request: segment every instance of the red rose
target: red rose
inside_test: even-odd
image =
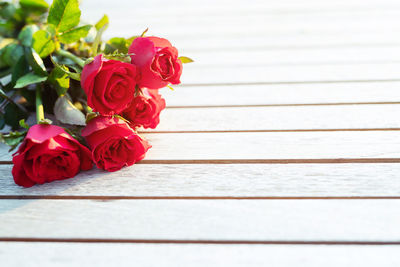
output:
[[[151,146],[131,129],[125,121],[119,118],[108,116],[106,117],[98,116],[88,122],[87,126],[82,131],[82,136],[84,136],[92,150],[93,159],[99,169],[100,168],[109,171],[116,171],[125,166],[129,166],[143,159],[147,151]]]
[[[52,125],[45,125],[39,124],[31,127],[28,132],[26,138],[17,151],[13,156],[13,161],[14,165],[12,171],[15,183],[25,187],[31,187],[37,183],[41,184],[48,182],[74,177],[80,170],[87,170],[92,168],[91,152],[68,134],[60,127]]]
[[[134,96],[136,83],[136,67],[131,64],[118,61],[105,59],[103,55],[99,55],[94,58],[94,61],[88,64],[83,68],[81,78],[81,85],[87,95],[87,104],[96,112],[98,112],[103,115],[110,115],[119,113],[127,107],[131,102]]]
[[[139,37],[134,39],[129,48],[129,53],[132,53],[131,58],[131,63],[137,66],[140,73],[140,79],[138,82],[139,86],[151,89],[157,89],[165,87],[168,83],[175,84],[179,84],[182,71],[182,63],[180,59],[178,59],[178,52],[176,48],[172,46],[168,40],[156,37]]]
[[[159,124],[160,120],[159,116],[161,111],[166,107],[165,101],[156,90],[149,91],[151,90],[143,89],[143,95],[139,95],[135,97],[130,106],[122,113],[123,117],[130,121],[130,127],[134,128],[142,126],[145,128],[150,128],[154,129]]]

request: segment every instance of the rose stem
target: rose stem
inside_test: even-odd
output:
[[[85,64],[85,61],[71,53],[65,50],[59,49],[61,50],[56,51],[57,54],[64,57],[71,59],[73,61],[81,67],[83,68]]]
[[[37,85],[36,88],[36,115],[37,123],[45,119],[44,114],[44,110],[41,95],[41,86]]]

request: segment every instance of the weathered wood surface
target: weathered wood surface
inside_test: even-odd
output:
[[[400,158],[400,136],[398,131],[330,131],[326,132],[260,132],[196,133],[169,133],[157,134],[149,133],[144,135],[153,146],[148,152],[146,158],[143,163],[155,161],[167,161],[171,160],[178,161],[202,160],[204,161],[211,160],[258,160],[317,159],[337,159],[341,158],[350,159],[366,158],[387,159]],[[2,144],[0,160],[5,161],[11,161],[11,156]]]
[[[22,265],[27,267],[36,266],[39,261],[42,266],[64,266],[68,267],[75,266],[124,266],[133,264],[143,267],[164,266],[168,267],[185,266],[201,267],[208,266],[230,266],[234,267],[245,266],[258,266],[263,265],[267,262],[270,266],[326,267],[346,266],[372,266],[391,267],[400,265],[400,259],[397,246],[311,246],[291,245],[287,246],[277,245],[234,245],[220,245],[140,244],[113,244],[51,243],[38,243],[33,245],[29,243],[13,243],[5,242],[0,244],[0,258],[10,267],[18,267]]]
[[[160,91],[167,101],[167,106],[174,107],[201,106],[257,105],[282,105],[315,104],[335,104],[358,103],[375,103],[400,102],[400,82],[368,82],[364,83],[334,83],[300,84],[248,85],[212,86],[177,87],[174,92],[167,88]]]
[[[392,114],[400,114],[400,105],[395,104],[393,105],[343,105],[310,106],[258,107],[200,108],[175,108],[167,109],[162,112],[160,124],[155,130],[149,129],[145,131],[154,131],[158,132],[169,131],[230,131],[263,130],[299,130],[304,129],[308,130],[333,129],[360,129],[383,128],[400,128],[400,120]]]
[[[0,165],[0,197],[10,197],[27,196],[43,198],[56,196],[65,197],[83,197],[87,196],[96,197],[130,197],[134,198],[149,197],[204,197],[220,197],[224,198],[235,197],[301,197],[385,197],[400,196],[400,180],[398,176],[400,169],[400,164],[290,164],[286,165],[258,164],[230,164],[216,165],[208,164],[204,165],[194,164],[164,165],[160,164],[138,164],[114,173],[106,173],[97,169],[80,173],[75,178],[27,188],[18,187],[14,184],[11,174],[12,165]]]
[[[392,200],[366,200],[361,200],[195,200],[120,200],[104,201],[82,200],[1,200],[0,205],[0,237],[33,238],[133,239],[160,240],[215,240],[292,241],[393,242],[400,242],[400,229],[398,225],[400,214],[397,210],[400,204],[400,199]]]
[[[197,63],[185,66],[182,85],[173,92],[162,90],[170,108],[163,112],[161,125],[156,131],[170,131],[187,133],[145,133],[153,146],[144,162],[111,174],[92,169],[72,179],[24,189],[13,184],[9,164],[0,164],[0,241],[0,261],[8,266],[28,266],[37,262],[53,266],[105,266],[135,263],[141,266],[261,266],[397,266],[400,260],[397,246],[381,246],[389,242],[400,244],[399,211],[400,185],[399,172],[400,148],[398,110],[400,99],[400,59],[399,46],[400,5],[397,0],[281,1],[256,0],[251,2],[224,0],[187,1],[173,0],[167,4],[154,0],[138,3],[127,0],[114,1],[82,1],[84,19],[94,22],[104,13],[109,14],[111,23],[104,37],[137,35],[149,26],[151,34],[168,37],[180,50],[181,54],[192,57]],[[230,241],[231,245],[199,244],[154,244],[169,241],[187,243],[201,241],[207,243]],[[312,130],[308,132],[238,132],[204,133],[208,131],[255,131]],[[0,161],[10,161],[10,155],[1,146]],[[264,245],[240,245],[240,241],[264,242]],[[269,242],[299,244],[303,245],[265,245]],[[260,197],[265,199],[233,200],[229,197],[244,198]],[[151,244],[120,244],[139,241]],[[355,164],[333,164],[340,162],[364,162]],[[4,242],[8,238],[27,242]],[[49,243],[34,242],[49,237]],[[379,131],[364,131],[375,128],[387,128]],[[225,164],[253,162],[264,164]],[[347,246],[339,246],[334,243],[343,242]],[[361,131],[332,131],[357,129]]]

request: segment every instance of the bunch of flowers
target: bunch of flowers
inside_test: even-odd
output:
[[[13,154],[13,165],[12,173],[16,184],[27,187],[52,181],[74,177],[81,170],[91,169],[94,163],[98,168],[109,171],[115,171],[142,160],[151,145],[137,133],[138,128],[155,128],[159,123],[160,112],[165,108],[165,101],[159,93],[158,89],[180,83],[182,64],[192,62],[190,58],[178,56],[178,51],[168,40],[157,37],[145,37],[147,30],[140,35],[127,38],[115,37],[103,42],[101,37],[108,25],[108,19],[105,14],[95,25],[82,25],[78,0],[54,0],[50,8],[44,0],[21,0],[17,2],[0,2],[0,129],[11,129],[12,131],[1,134],[1,141],[19,150]],[[29,115],[36,111],[36,124],[28,125],[25,121]]]

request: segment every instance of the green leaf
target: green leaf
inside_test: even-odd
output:
[[[14,103],[10,102],[11,103],[8,103],[5,109],[5,113],[4,117],[5,121],[6,124],[11,126],[13,130],[19,128],[19,121],[22,119],[26,119],[28,115],[28,113],[20,108],[20,106],[19,106]]]
[[[10,132],[7,134],[0,134],[0,141],[5,144],[9,146],[10,146],[10,148],[9,152],[15,149],[24,139],[27,132],[28,131],[24,131],[20,132],[16,131],[14,132]]]
[[[183,56],[178,57],[179,61],[180,59],[183,64],[194,62],[195,61],[191,59],[191,58]]]
[[[39,83],[44,81],[48,78],[45,76],[40,76],[36,74],[32,73],[29,73],[21,77],[16,81],[16,86],[15,84],[14,88],[21,88],[31,84]]]
[[[95,25],[96,30],[98,31],[102,28],[107,24],[109,24],[109,20],[107,15],[103,15],[103,16]]]
[[[75,80],[80,81],[80,76],[81,76],[77,69],[72,66],[69,67],[73,68],[76,72],[77,70],[77,73],[73,73],[69,71],[68,67],[64,66],[66,65],[61,65],[51,56],[50,58],[52,62],[55,66],[60,68],[60,70],[66,74],[71,78]]]
[[[48,17],[47,22],[54,25],[56,28],[57,32],[64,32],[69,30],[75,27],[79,24],[80,20],[81,10],[80,12],[78,0],[54,0],[52,5],[51,5]]]
[[[96,56],[98,51],[99,45],[101,43],[101,39],[103,32],[107,29],[108,25],[108,23],[105,23],[100,29],[98,29],[93,43],[92,45],[93,55],[94,56]],[[108,22],[108,18],[107,17],[107,22]],[[97,28],[97,23],[96,26]]]
[[[29,129],[29,125],[26,124],[25,119],[21,119],[19,122],[19,124],[22,128]]]
[[[9,66],[14,66],[22,55],[24,54],[22,46],[19,45],[14,43],[11,43],[5,47],[1,54],[1,60],[6,64]]]
[[[84,114],[73,105],[70,101],[67,96],[60,96],[55,103],[54,108],[54,113],[57,119],[58,120],[63,123],[74,125],[78,125],[83,126],[85,125],[85,118]]]
[[[47,75],[47,72],[45,67],[43,61],[33,48],[25,47],[25,55],[27,62],[28,62],[32,69],[36,74],[44,76]]]
[[[18,38],[20,42],[23,46],[31,47],[32,45],[33,34],[40,29],[38,27],[37,25],[26,25],[21,31],[18,36]]]
[[[65,71],[68,71],[68,68],[65,66],[57,65],[52,71],[49,76],[48,81],[52,84],[53,84],[56,89],[57,93],[59,96],[64,95],[67,91],[70,85],[70,79],[68,75]]]
[[[33,34],[33,46],[34,50],[38,53],[41,58],[45,58],[55,50],[55,44],[50,33],[44,30],[39,30]]]
[[[125,38],[118,37],[114,37],[107,41],[105,52],[106,54],[110,54],[118,50],[118,52],[126,54],[128,51],[127,42]]]
[[[90,30],[92,26],[90,25],[86,25],[84,26],[78,27],[73,29],[69,31],[64,32],[62,35],[58,36],[58,40],[62,43],[66,43],[67,44],[75,42],[82,38],[86,37]]]
[[[29,66],[24,56],[21,56],[17,63],[13,68],[12,75],[12,79],[11,81],[14,86],[16,82],[20,77],[21,77],[28,73],[29,71]]]
[[[42,11],[46,11],[49,7],[49,5],[43,0],[20,0],[20,5],[24,8],[29,9],[27,10],[34,9]]]

